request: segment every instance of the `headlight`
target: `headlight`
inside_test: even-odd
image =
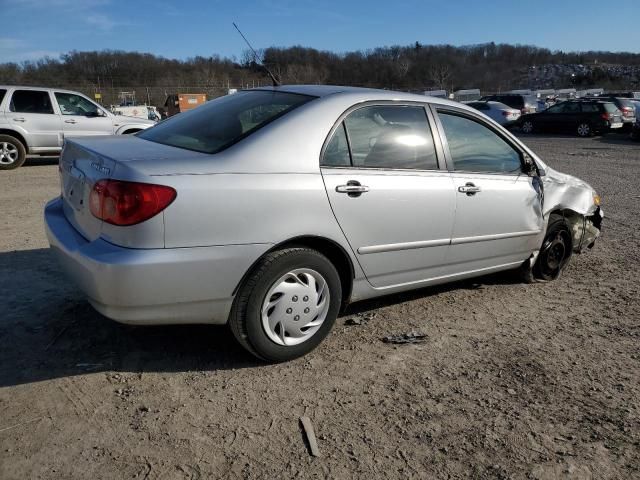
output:
[[[596,206],[600,206],[601,204],[601,197],[597,194],[594,193],[593,197],[593,201]]]

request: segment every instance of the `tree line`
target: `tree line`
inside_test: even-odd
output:
[[[37,85],[79,90],[91,95],[101,92],[104,103],[116,103],[117,91],[136,90],[138,100],[162,104],[166,95],[196,89],[213,97],[226,93],[227,88],[242,88],[269,84],[269,79],[260,64],[266,65],[282,83],[338,84],[415,91],[434,89],[453,90],[476,87],[488,93],[518,88],[549,88],[602,86],[606,88],[627,89],[640,88],[640,54],[624,52],[563,52],[525,45],[496,44],[492,43],[471,46],[425,45],[417,42],[413,45],[381,47],[368,50],[339,53],[298,46],[284,48],[272,47],[260,50],[256,59],[248,50],[238,59],[214,55],[207,57],[199,56],[183,60],[171,59],[147,53],[106,50],[85,52],[73,51],[56,58],[46,58],[18,63],[0,63],[0,84]]]

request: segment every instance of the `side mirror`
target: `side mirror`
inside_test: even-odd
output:
[[[94,111],[91,111],[87,112],[85,116],[89,118],[102,117],[104,116],[104,113],[102,111],[98,110]]]

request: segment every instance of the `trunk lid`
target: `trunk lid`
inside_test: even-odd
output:
[[[162,215],[157,215],[139,224],[128,226],[114,226],[95,217],[90,210],[90,194],[97,181],[104,179],[121,180],[157,184],[171,184],[172,175],[187,173],[203,173],[203,168],[216,171],[217,162],[211,162],[212,155],[199,153],[144,140],[131,135],[118,135],[116,136],[90,137],[67,139],[60,160],[61,186],[64,212],[67,219],[82,236],[91,241],[101,237],[114,244],[134,248],[159,248],[164,246],[164,228]]]
[[[102,224],[101,220],[92,215],[89,206],[89,196],[94,185],[98,180],[110,178],[115,168],[115,161],[83,147],[78,142],[67,140],[62,154],[60,158],[61,192],[64,213],[67,219],[81,235],[91,242],[100,236]]]

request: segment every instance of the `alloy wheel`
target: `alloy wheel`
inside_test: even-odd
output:
[[[10,165],[17,161],[19,156],[19,152],[16,146],[11,143],[6,142],[2,142],[0,145],[0,165]]]
[[[577,131],[578,135],[582,137],[586,137],[586,136],[590,135],[591,131],[590,126],[587,124],[583,123],[578,126]]]
[[[533,130],[533,125],[531,121],[525,121],[522,125],[522,131],[525,133],[531,133]]]

